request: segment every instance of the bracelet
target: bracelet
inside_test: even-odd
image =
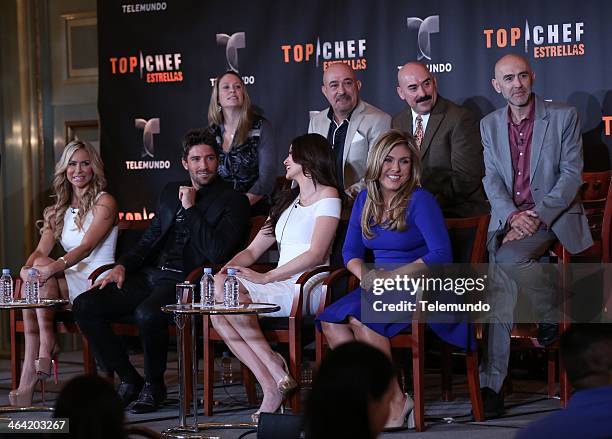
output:
[[[60,260],[64,263],[64,267],[65,269],[68,264],[68,263],[64,256],[62,256],[57,259]]]

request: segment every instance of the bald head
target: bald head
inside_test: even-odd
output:
[[[322,92],[327,99],[334,113],[337,122],[343,121],[351,113],[358,103],[361,84],[356,78],[355,73],[351,67],[343,63],[334,63],[327,68],[323,75],[323,79]]]
[[[356,81],[356,76],[354,71],[348,64],[342,63],[333,63],[324,71],[323,78],[323,83],[324,85],[330,81],[330,78],[334,78],[338,76],[345,77],[350,77]]]
[[[535,76],[526,58],[520,55],[514,54],[508,54],[499,59],[495,65],[495,76],[492,80],[492,84],[495,90],[503,96],[514,111],[520,108],[528,107],[532,91],[532,87]]]
[[[402,67],[398,72],[398,81],[397,92],[401,99],[405,101],[417,114],[428,114],[434,106],[437,100],[437,86],[435,77],[428,69],[425,65],[419,62],[409,62]]]
[[[510,65],[520,64],[531,73],[531,68],[528,61],[524,56],[516,54],[509,54],[502,57],[496,62],[495,67],[495,76],[497,77],[499,73]]]

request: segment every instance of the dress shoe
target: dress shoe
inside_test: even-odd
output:
[[[117,389],[117,393],[123,402],[123,406],[124,408],[137,399],[143,387],[143,380],[138,383],[121,382]]]
[[[385,425],[384,430],[386,432],[390,432],[404,430],[407,428],[412,429],[415,427],[414,418],[414,401],[408,394],[404,394],[406,399],[400,416],[394,419],[389,419]],[[408,421],[406,425],[406,418],[408,415]]]
[[[280,408],[281,413],[284,413],[284,404],[285,400],[298,386],[297,382],[294,379],[290,374],[288,370],[288,366],[283,356],[280,353],[276,352],[274,353],[279,356],[282,361],[284,371],[285,375],[277,381],[277,389],[281,396],[281,401],[279,406],[276,410],[270,411],[273,413],[277,411]],[[262,410],[258,410],[251,415],[251,420],[254,424],[258,424],[260,414]]]
[[[558,323],[538,323],[538,333],[537,338],[538,342],[541,346],[546,347],[550,345],[556,341],[559,336],[559,327]]]
[[[482,387],[481,392],[485,419],[491,419],[498,418],[502,416],[504,411],[504,398],[501,392],[498,393],[488,387]]]
[[[51,349],[50,357],[41,357],[35,360],[35,369],[39,379],[42,381],[46,381],[50,377],[53,371],[55,385],[58,383],[58,365],[57,356],[60,350],[57,344]]]
[[[166,399],[167,393],[165,385],[162,383],[153,383],[145,382],[145,383],[139,395],[137,400],[132,403],[129,407],[132,413],[138,414],[143,413],[147,413],[157,411],[162,404]]]
[[[293,390],[298,387],[298,384],[290,374],[288,368],[287,364],[284,358],[280,353],[275,353],[281,358],[283,365],[283,369],[286,374],[282,378],[277,381],[277,387],[282,396],[283,400],[286,399]]]
[[[16,389],[9,392],[9,401],[11,406],[18,407],[28,407],[32,406],[33,395],[36,385],[39,381],[36,381],[33,386],[27,389],[23,390]]]

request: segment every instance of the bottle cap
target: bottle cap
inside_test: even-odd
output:
[[[10,269],[6,268],[2,269],[2,275],[10,275]]]
[[[39,271],[35,268],[31,267],[33,268],[28,269],[28,275],[38,275],[39,273]]]
[[[210,267],[205,267],[203,271],[206,274],[212,274],[212,268]]]
[[[236,273],[236,269],[234,268],[228,268],[227,270],[227,274],[231,276],[234,276]]]

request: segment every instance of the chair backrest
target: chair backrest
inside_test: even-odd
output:
[[[595,241],[601,240],[602,248],[602,260],[609,262],[610,258],[610,229],[612,226],[612,190],[611,171],[605,171],[601,172],[586,172],[582,174],[583,183],[580,189],[580,195],[588,222],[590,230]]]
[[[453,218],[445,219],[446,226],[452,236],[452,231],[466,231],[473,230],[472,234],[473,238],[469,263],[485,263],[487,232],[490,217],[489,213],[481,216],[465,218]],[[462,239],[466,238],[465,234],[461,234]],[[457,242],[452,242],[453,246],[457,246]]]
[[[116,256],[117,258],[125,253],[138,243],[143,232],[148,228],[151,223],[150,219],[142,220],[129,220],[121,219],[118,225],[119,233],[117,245]]]
[[[263,215],[258,215],[260,216],[255,216],[251,217],[249,221],[250,227],[249,235],[248,239],[247,246],[252,242],[261,229],[265,223],[267,216]]]
[[[119,231],[132,230],[144,231],[151,223],[151,219],[135,220],[130,220],[120,219],[118,226]]]

